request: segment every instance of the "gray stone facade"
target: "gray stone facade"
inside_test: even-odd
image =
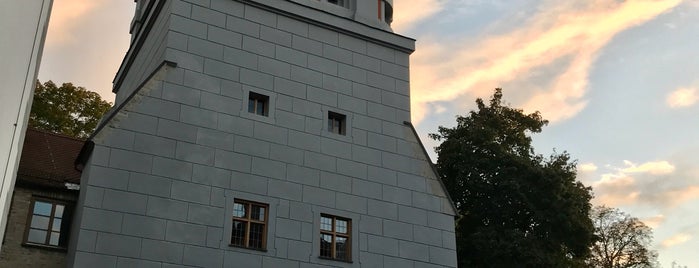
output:
[[[150,0],[141,8],[140,25],[115,81],[116,105],[90,140],[96,144],[86,165],[69,248],[68,266],[79,267],[456,267],[453,207],[413,131],[406,121],[410,121],[409,79],[409,55],[414,48],[414,40],[391,33],[377,21],[375,26],[363,19],[352,20],[352,12],[361,12],[357,7],[344,8],[316,0],[281,1],[277,0]],[[269,205],[265,251],[230,246],[234,199],[248,200]],[[347,262],[319,258],[321,213],[350,219],[351,259]],[[249,92],[269,96],[267,117],[248,112]],[[328,112],[346,115],[345,135],[330,132],[328,124]]]

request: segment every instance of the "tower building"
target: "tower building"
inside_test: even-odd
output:
[[[81,153],[82,179],[68,250],[68,266],[79,267],[456,267],[454,208],[410,122],[409,57],[416,41],[392,32],[393,0],[139,0],[131,26],[132,42],[114,80],[115,105],[101,123]]]

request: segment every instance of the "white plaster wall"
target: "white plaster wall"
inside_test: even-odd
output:
[[[0,44],[0,80],[2,88],[0,88],[0,172],[2,176],[0,192],[0,230],[4,230],[21,152],[35,85],[47,29],[52,0],[0,0]],[[0,232],[1,241],[5,232]]]

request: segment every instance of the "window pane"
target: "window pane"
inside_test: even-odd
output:
[[[260,221],[264,221],[265,219],[265,208],[260,206],[252,205],[251,218],[251,219]]]
[[[336,221],[335,232],[340,233],[346,234],[347,232],[347,222],[346,220],[336,219]]]
[[[321,234],[320,247],[320,256],[325,257],[332,258],[332,236],[330,235],[325,234]]]
[[[332,231],[332,219],[327,217],[321,217],[321,222],[320,229],[326,231]]]
[[[34,229],[30,229],[29,233],[28,234],[27,241],[33,243],[45,244],[46,242],[46,238],[47,232],[45,231]]]
[[[258,100],[257,107],[257,114],[260,115],[266,115],[265,110],[266,102],[262,100]]]
[[[245,236],[247,224],[245,222],[239,221],[233,221],[232,235],[231,242],[232,245],[243,246],[245,246]]]
[[[56,232],[52,232],[50,236],[49,245],[58,246],[59,244],[60,233]]]
[[[59,218],[63,218],[64,205],[59,205],[57,204],[55,209],[54,216],[54,217]]]
[[[263,248],[264,230],[264,226],[263,224],[251,223],[249,240],[249,244],[248,246],[252,248],[256,248],[260,249]]]
[[[62,220],[60,219],[54,218],[52,226],[52,231],[55,231],[60,232],[61,228],[61,226]]]
[[[336,237],[335,246],[335,250],[336,254],[335,258],[338,259],[343,260],[347,260],[347,238],[341,237]]]
[[[246,204],[238,203],[234,203],[234,211],[233,215],[234,217],[243,218],[247,218],[246,208]]]
[[[51,215],[52,205],[53,204],[39,201],[35,201],[33,214],[48,216],[50,216]]]
[[[248,112],[250,113],[254,113],[255,111],[255,101],[256,103],[255,99],[250,98],[248,104]]]
[[[34,228],[47,230],[48,229],[49,219],[51,218],[43,216],[33,215],[32,218],[30,227]]]

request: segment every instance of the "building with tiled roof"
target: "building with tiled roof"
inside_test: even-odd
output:
[[[85,141],[61,135],[49,133],[37,130],[28,129],[25,138],[10,209],[7,226],[0,255],[0,267],[66,267],[65,258],[73,207],[78,197],[78,192],[81,173],[75,167],[74,163]]]

